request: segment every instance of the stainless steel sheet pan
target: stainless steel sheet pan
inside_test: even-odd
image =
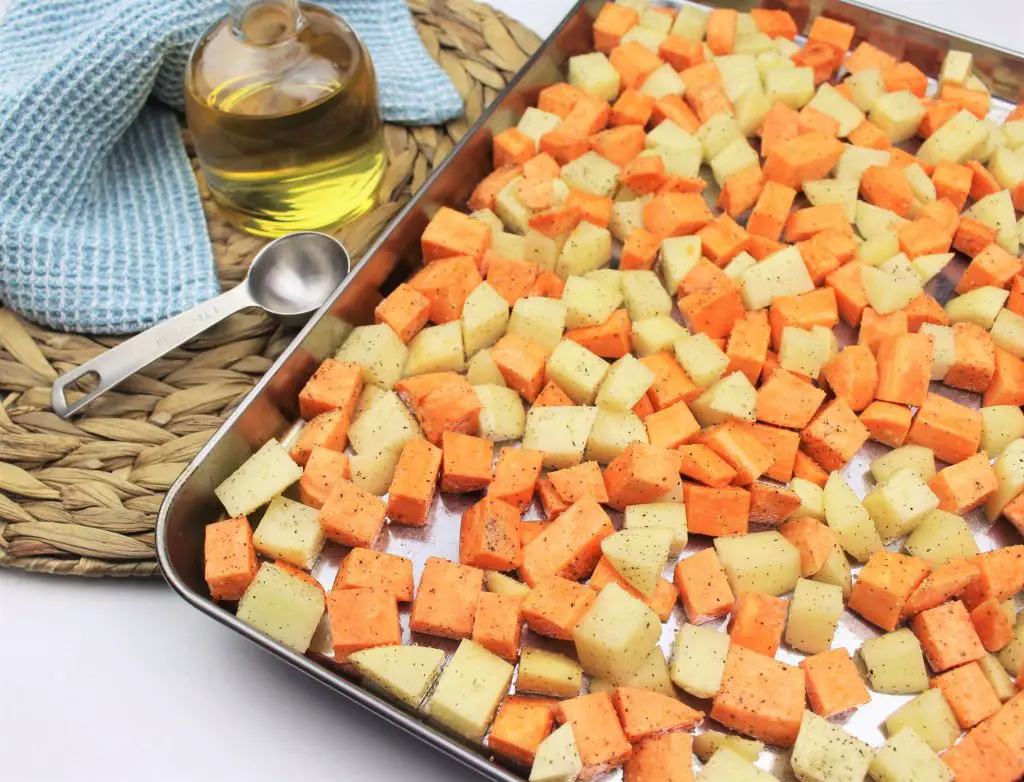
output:
[[[495,759],[484,747],[464,743],[430,724],[425,718],[365,688],[358,678],[331,662],[329,654],[300,655],[238,621],[229,609],[210,600],[203,578],[203,529],[224,514],[212,490],[270,437],[286,439],[297,431],[297,394],[322,359],[331,355],[352,326],[372,322],[374,306],[419,265],[419,238],[431,215],[442,205],[463,206],[476,182],[489,171],[492,135],[515,124],[524,109],[535,102],[540,88],[562,79],[568,57],[592,50],[591,25],[604,0],[580,0],[484,116],[476,123],[408,205],[396,217],[327,304],[313,318],[172,487],[158,517],[157,543],[160,562],[168,582],[189,604],[350,699],[492,780],[525,780],[528,771]],[[994,113],[1005,115],[1009,103],[1024,95],[1024,59],[1020,55],[852,3],[832,0],[749,0],[737,2],[709,2],[705,5],[746,9],[761,6],[789,9],[804,31],[819,13],[848,21],[858,27],[858,40],[867,40],[935,76],[948,48],[964,49],[974,53],[976,67],[996,97]],[[446,495],[437,498],[428,527],[417,529],[396,526],[386,529],[376,547],[411,558],[417,581],[426,557],[434,555],[457,560],[459,517],[471,499]],[[873,745],[882,744],[881,720],[909,696],[874,695],[871,703],[845,718],[845,728]],[[861,494],[870,489],[869,461],[887,449],[870,442],[843,472]],[[989,527],[977,513],[970,520],[979,542],[986,550],[1013,541],[1017,536],[1004,521]],[[876,630],[847,611],[834,642],[853,650]],[[328,545],[313,574],[329,589],[344,549]],[[783,779],[792,779],[787,753],[768,749],[758,764]],[[945,275],[931,283],[928,291],[944,302],[965,264],[955,262]],[[682,618],[679,606],[662,633],[661,645],[666,654]],[[937,386],[933,389],[977,406],[979,397]],[[454,643],[418,634],[415,641],[454,650]],[[526,632],[523,644],[550,646],[551,642]],[[790,663],[803,656],[783,648],[777,656]],[[686,554],[708,545],[708,539],[692,539]],[[402,617],[405,640],[410,640],[407,610]],[[604,775],[603,780],[621,780],[621,771]],[[839,338],[847,343],[853,334],[849,330]],[[535,508],[527,517],[540,518]]]

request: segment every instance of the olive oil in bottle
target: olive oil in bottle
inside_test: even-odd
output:
[[[186,115],[199,160],[212,195],[239,227],[259,235],[274,236],[300,230],[319,229],[349,220],[371,208],[384,167],[383,138],[373,66],[366,50],[353,31],[340,17],[316,5],[290,0],[231,0],[229,15],[210,28],[196,44],[187,67],[185,87]]]

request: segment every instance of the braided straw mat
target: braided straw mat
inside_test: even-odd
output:
[[[156,516],[167,489],[292,338],[293,332],[277,325],[261,311],[247,310],[226,320],[186,346],[163,357],[98,400],[73,422],[62,421],[50,410],[50,383],[58,376],[119,342],[119,338],[53,332],[24,321],[0,308],[0,565],[41,572],[87,576],[147,576],[157,573],[154,537]],[[386,126],[387,169],[382,180],[378,207],[335,233],[356,259],[407,201],[536,48],[540,39],[525,27],[485,5],[465,0],[411,0],[409,4],[425,47],[446,70],[466,102],[466,115],[442,127]],[[200,188],[220,279],[227,289],[243,280],[249,262],[265,241],[233,229],[219,214],[201,180]]]

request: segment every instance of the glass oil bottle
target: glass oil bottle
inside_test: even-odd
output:
[[[301,230],[321,229],[350,220],[372,207],[384,166],[383,137],[373,65],[364,46],[344,20],[324,8],[295,0],[230,0],[230,14],[210,28],[194,47],[186,71],[186,116],[204,175],[212,194],[236,225],[256,235],[274,236]]]

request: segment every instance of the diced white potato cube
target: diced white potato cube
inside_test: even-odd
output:
[[[913,267],[920,277],[923,285],[942,272],[949,263],[954,258],[954,253],[940,253],[916,256],[911,262]]]
[[[461,373],[465,368],[465,354],[463,340],[463,329],[461,319],[435,326],[425,328],[410,340],[408,347],[408,354],[402,375],[409,377],[427,373],[450,371]]]
[[[728,747],[723,747],[714,753],[704,766],[697,778],[697,782],[773,782],[776,778],[771,774],[760,769],[744,757],[738,754]]]
[[[684,338],[675,343],[674,350],[676,359],[696,385],[701,388],[708,388],[724,376],[729,364],[729,358],[706,334],[698,333]]]
[[[925,114],[926,109],[918,97],[908,91],[886,92],[876,99],[869,114],[870,120],[885,132],[891,144],[898,144],[914,136]]]
[[[979,163],[985,164],[988,163],[999,147],[1002,136],[1000,126],[988,117],[980,121],[986,132],[985,139],[983,143],[976,149],[974,154]]]
[[[585,460],[608,464],[623,452],[631,442],[648,442],[648,436],[643,423],[632,411],[616,411],[598,408],[597,414],[586,441]]]
[[[533,140],[535,150],[539,142],[540,138],[547,133],[559,127],[562,123],[562,119],[558,116],[531,106],[525,109],[517,126],[518,130]]]
[[[498,571],[489,570],[485,572],[485,584],[488,591],[507,596],[524,597],[530,593],[530,587]]]
[[[239,620],[300,653],[305,653],[318,626],[325,609],[324,593],[321,588],[268,562],[263,562],[260,566],[256,576],[246,589],[238,604],[236,615]]]
[[[631,340],[633,349],[639,357],[643,357],[665,350],[671,350],[677,340],[687,335],[687,331],[684,327],[669,316],[659,316],[632,322],[631,327]]]
[[[809,654],[823,653],[829,650],[840,618],[843,612],[843,592],[839,586],[801,578],[796,583],[790,605],[785,634],[785,640],[788,645],[799,651]]]
[[[613,195],[616,188],[621,170],[619,166],[603,157],[594,151],[590,151],[563,166],[561,170],[561,178],[569,187],[604,197]]]
[[[384,450],[379,452],[367,452],[355,454],[350,457],[349,465],[351,481],[357,487],[376,496],[382,496],[387,493],[392,481],[401,454],[401,450]]]
[[[891,229],[876,234],[860,243],[855,250],[855,258],[860,263],[875,267],[879,267],[890,258],[899,252],[899,242],[897,233]],[[856,212],[856,201],[854,207]]]
[[[921,326],[920,332],[933,335],[933,356],[931,377],[934,381],[943,379],[955,361],[955,344],[952,327],[926,323]]]
[[[597,282],[620,293],[621,293],[621,284],[622,272],[617,269],[599,269],[587,273],[583,278],[592,281]],[[564,301],[564,290],[562,298]]]
[[[409,439],[423,436],[417,421],[395,392],[389,391],[384,394],[367,410],[352,423],[348,433],[349,441],[356,454],[375,454],[384,451],[399,451]]]
[[[826,523],[836,531],[841,547],[859,562],[866,562],[872,554],[882,549],[883,544],[876,527],[861,501],[838,472],[832,472],[826,482],[823,495],[823,501]]]
[[[670,95],[682,95],[685,89],[685,85],[677,72],[668,63],[664,63],[646,78],[640,88],[640,92],[658,100]]]
[[[914,163],[904,169],[904,174],[916,199],[922,204],[927,204],[937,200],[937,195],[935,187],[928,175],[918,164]]]
[[[1008,503],[1024,490],[1024,439],[1018,439],[1007,444],[1002,452],[996,459],[993,465],[998,482],[998,489],[987,500],[984,507],[986,517],[990,522],[996,519]]]
[[[369,648],[352,653],[348,660],[367,682],[413,708],[419,707],[444,664],[445,654],[441,649],[410,644]]]
[[[647,149],[640,153],[639,157],[657,156],[661,158],[667,174],[688,177],[698,177],[702,159],[702,150],[698,142],[696,147],[688,149],[677,149],[665,146],[659,146]],[[622,185],[617,194],[617,199],[627,189]]]
[[[733,141],[718,153],[710,162],[713,176],[720,187],[733,175],[760,165],[760,159],[757,153],[746,139]]]
[[[822,487],[803,478],[795,477],[791,480],[789,488],[798,495],[801,501],[801,505],[794,513],[792,517],[797,518],[807,516],[822,521],[826,520],[823,501],[824,493]]]
[[[527,647],[522,649],[515,686],[516,692],[526,692],[561,698],[570,698],[578,696],[582,688],[583,670],[576,661],[559,653],[544,649]]]
[[[755,55],[755,65],[758,69],[759,79],[761,71],[757,61],[756,55],[768,52],[775,53],[774,44],[773,39],[764,33],[759,32],[755,32],[748,35],[737,36],[733,49],[733,54],[746,54]],[[752,89],[746,92],[752,92]]]
[[[931,449],[915,445],[906,445],[887,452],[873,461],[870,467],[873,477],[877,483],[884,483],[901,470],[908,469],[917,475],[923,482],[928,483],[936,474],[934,455]]]
[[[513,389],[492,385],[474,386],[474,391],[481,405],[481,410],[479,415],[480,435],[488,440],[499,442],[518,439],[522,437],[525,428],[526,414],[521,397]]]
[[[805,710],[791,758],[791,765],[799,782],[863,782],[873,757],[871,747],[823,717]]]
[[[915,780],[928,780],[928,782],[953,782],[954,778],[953,772],[939,757],[931,747],[911,727],[905,727],[889,737],[884,746],[876,751],[869,770],[872,778],[878,782],[911,782]]]
[[[757,265],[757,260],[747,252],[743,251],[735,256],[723,269],[724,273],[731,278],[734,282],[738,283],[747,270]]]
[[[611,235],[609,230],[592,224],[586,221],[581,221],[565,240],[556,262],[555,273],[564,279],[571,275],[582,275],[607,265],[611,259]]]
[[[714,541],[714,547],[730,584],[733,594],[738,595],[745,591],[754,591],[776,596],[791,591],[800,577],[800,555],[798,549],[777,531],[767,531],[738,536],[717,537]]]
[[[1019,676],[1021,671],[1024,667],[1024,613],[1022,613],[1014,626],[1012,640],[998,653],[998,661],[1006,668],[1009,673],[1015,677]]]
[[[595,404],[600,408],[624,412],[632,409],[646,393],[655,379],[654,373],[631,354],[626,354],[611,365],[598,391]]]
[[[509,307],[507,301],[491,286],[487,282],[483,282],[469,294],[464,304],[461,320],[463,345],[466,354],[471,356],[484,348],[492,346],[506,332],[509,319]]]
[[[934,510],[922,519],[908,537],[905,543],[906,550],[911,555],[931,562],[934,568],[952,559],[969,557],[979,553],[979,548],[969,527],[962,518],[944,510]]]
[[[999,698],[1004,703],[1013,698],[1018,692],[1016,685],[1001,662],[991,653],[987,654],[977,661],[979,666]],[[1013,609],[1013,601],[1008,601]]]
[[[654,53],[657,53],[662,43],[667,36],[665,34],[652,29],[637,25],[629,30],[623,35],[621,41],[623,45],[632,42],[640,43]]]
[[[997,315],[991,328],[991,335],[996,345],[1019,358],[1024,358],[1024,318],[1011,310],[1003,308]]]
[[[726,748],[747,760],[751,762],[756,762],[765,745],[760,741],[752,740],[710,729],[707,729],[693,738],[693,751],[703,763],[707,763],[717,750]]]
[[[666,35],[670,32],[671,27],[674,20],[670,15],[663,13],[659,9],[649,8],[641,12],[638,24],[642,27],[644,27]]]
[[[568,406],[534,406],[528,411],[526,425],[521,444],[523,448],[541,451],[544,455],[543,466],[551,471],[582,463],[584,450],[598,411],[596,407]]]
[[[512,311],[507,331],[530,340],[548,350],[552,350],[560,343],[566,324],[567,313],[565,304],[561,300],[545,297],[523,297],[516,301]]]
[[[737,140],[746,140],[741,128],[735,119],[727,113],[722,112],[714,115],[698,129],[697,137],[702,146],[705,161],[711,160],[731,143]]]
[[[1017,254],[1019,247],[1016,228],[1016,216],[1011,196],[1008,190],[1001,190],[987,196],[976,202],[962,215],[977,220],[995,229],[997,233],[996,240],[999,245],[1013,256]]]
[[[662,242],[659,254],[659,266],[665,286],[670,293],[676,293],[679,289],[680,284],[701,259],[702,245],[700,237],[695,236],[665,238]]]
[[[745,375],[741,371],[736,371],[718,380],[690,404],[691,412],[703,428],[732,420],[753,422],[756,418],[756,390]]]
[[[729,100],[733,103],[748,91],[762,92],[762,86],[760,74],[757,68],[756,58],[751,54],[735,53],[716,57],[714,61],[721,75],[723,87]]]
[[[877,69],[871,68],[859,71],[843,81],[850,87],[852,95],[852,101],[861,112],[870,112],[879,98],[886,93],[884,82],[881,72]]]
[[[889,694],[907,694],[923,692],[929,688],[928,676],[920,643],[910,628],[902,628],[898,630],[865,640],[858,652],[866,669],[870,687],[877,692]]]
[[[508,182],[495,197],[494,211],[506,227],[513,232],[524,235],[530,230],[529,221],[534,213],[520,198],[518,187],[522,177],[516,177]]]
[[[741,294],[745,308],[750,310],[767,308],[776,297],[788,295],[797,295],[814,290],[814,284],[796,246],[789,246],[772,254],[744,273],[741,282]]]
[[[665,528],[672,532],[672,537],[669,552],[671,556],[678,556],[686,546],[688,536],[685,505],[681,502],[656,502],[626,506],[624,514],[623,529]]]
[[[1003,124],[1002,129],[1002,141],[1004,146],[1015,150],[1024,147],[1024,120],[1014,120]]]
[[[972,74],[973,64],[973,55],[969,52],[957,50],[948,50],[941,66],[939,77],[940,84],[952,83],[961,86]]]
[[[507,385],[502,374],[492,358],[490,349],[482,349],[468,360],[466,378],[473,385],[496,385],[503,388]]]
[[[1024,412],[1016,405],[983,406],[980,410],[982,417],[982,434],[980,448],[991,457],[996,457],[1000,455],[1009,443],[1024,436]]]
[[[819,206],[831,204],[841,204],[845,209],[848,219],[852,222],[855,218],[855,213],[859,187],[857,180],[824,179],[820,180],[809,180],[803,183],[802,188],[805,195],[812,206]]]
[[[1007,290],[993,286],[983,286],[967,292],[950,299],[945,306],[945,311],[953,324],[963,322],[972,323],[986,329],[991,329],[999,313],[1003,307],[1009,295]]]
[[[527,228],[524,233],[523,243],[524,247],[524,260],[535,263],[543,270],[554,271],[558,257],[564,243],[564,239],[553,239],[531,228]]]
[[[588,405],[593,404],[598,389],[607,374],[610,365],[605,361],[581,345],[569,339],[563,339],[554,350],[547,364],[547,378],[555,382],[577,405]]]
[[[915,271],[913,281],[906,278],[899,279],[879,268],[863,265],[860,269],[861,280],[868,303],[878,314],[885,315],[890,314],[904,308],[919,295],[922,288],[922,284]]]
[[[530,782],[574,782],[582,772],[583,766],[572,729],[571,724],[563,724],[556,729],[538,745],[529,777]]]
[[[846,554],[838,542],[833,547],[821,568],[810,577],[812,581],[834,585],[841,589],[844,600],[848,600],[852,591],[852,582],[851,567]]]
[[[352,362],[362,367],[363,382],[389,389],[401,378],[407,355],[407,347],[389,326],[384,324],[355,327],[335,354],[336,360]]]
[[[646,135],[644,148],[658,150],[665,149],[683,151],[702,150],[701,143],[698,138],[683,129],[671,119],[665,119]]]
[[[891,737],[905,729],[910,728],[926,742],[933,751],[940,752],[952,746],[960,736],[961,730],[952,711],[941,690],[932,687],[900,707],[885,720],[886,731]]]
[[[960,164],[976,156],[977,150],[986,143],[989,131],[987,127],[971,113],[965,110],[961,110],[923,142],[917,152],[917,156],[922,163],[929,165],[935,165],[943,159]]]
[[[720,688],[730,644],[729,636],[725,633],[709,627],[683,623],[679,628],[673,644],[670,671],[671,679],[676,686],[695,697],[712,698]]]
[[[757,88],[748,89],[738,96],[734,102],[735,119],[741,130],[747,136],[752,136],[761,125],[773,105],[770,98],[764,93],[759,82]]]
[[[890,230],[894,231],[908,221],[889,210],[875,206],[864,201],[857,201],[855,215],[855,222],[857,230],[863,238],[867,239]]]
[[[561,299],[566,308],[566,328],[574,328],[598,325],[606,321],[622,302],[622,293],[617,289],[596,281],[573,275],[567,278]]]
[[[610,234],[624,243],[631,232],[644,226],[643,213],[645,205],[652,199],[649,195],[644,197],[626,201],[622,200],[614,201],[608,227]],[[608,251],[608,261],[611,257],[611,244],[609,240]]]
[[[602,553],[608,560],[623,579],[639,592],[649,597],[653,595],[662,571],[666,565],[673,537],[673,531],[662,526],[636,529],[623,529],[605,538],[601,543]]]
[[[505,232],[502,224],[502,228],[492,234],[492,238],[491,249],[500,257],[517,260],[526,260],[526,243],[524,237],[514,233]]]
[[[768,97],[774,102],[780,102],[794,109],[799,110],[813,98],[815,92],[814,75],[813,69],[806,67],[778,68],[768,71],[765,75],[765,91]]]
[[[672,308],[672,297],[665,291],[655,272],[646,270],[628,270],[623,272],[621,277],[623,301],[631,321],[638,321],[650,318],[670,315]]]
[[[500,703],[507,692],[513,675],[513,666],[504,660],[470,640],[463,640],[442,672],[427,705],[429,719],[472,741],[481,741]]]
[[[779,351],[779,366],[789,371],[817,378],[821,368],[829,359],[828,346],[816,335],[810,331],[792,326],[787,326],[783,328]]]
[[[845,138],[866,119],[862,110],[844,96],[833,86],[827,82],[823,82],[808,105],[812,108],[836,120],[839,124],[839,138]]]
[[[249,514],[270,501],[302,477],[302,468],[292,460],[288,453],[276,439],[270,439],[238,468],[215,488],[215,494],[230,516],[235,517]]]
[[[611,64],[607,57],[602,52],[592,52],[585,54],[570,57],[568,65],[568,80],[571,85],[602,100],[614,101],[619,92],[621,80],[618,72]]]
[[[490,209],[486,209],[477,210],[471,213],[470,217],[483,223],[491,229],[492,235],[492,239],[499,234],[504,232],[504,226],[500,218]]]
[[[318,520],[318,510],[278,495],[269,504],[253,535],[253,545],[257,552],[271,559],[282,560],[297,567],[311,570],[325,542],[324,532]]]
[[[871,517],[883,540],[891,540],[909,533],[929,513],[938,507],[939,499],[915,471],[905,468],[896,472],[883,483],[878,485],[863,498],[863,505]]]
[[[630,595],[617,584],[611,583],[603,589],[574,629],[573,636],[580,664],[587,673],[616,683],[633,674],[646,660],[657,644],[661,631],[661,623],[656,614],[641,601]]]
[[[858,186],[864,172],[869,168],[875,166],[888,166],[892,155],[887,151],[864,147],[858,147],[846,145],[834,169],[834,179],[842,181],[851,180],[857,182]]]

